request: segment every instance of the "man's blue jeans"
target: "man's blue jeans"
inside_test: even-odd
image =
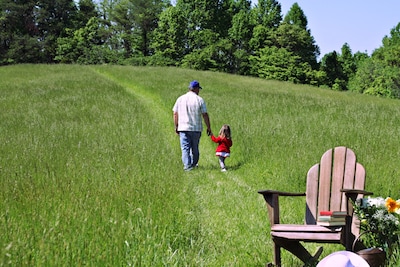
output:
[[[201,135],[201,132],[185,131],[181,131],[183,132],[179,132],[180,138],[180,142],[182,154],[182,160],[184,167],[185,170],[190,169],[193,167],[195,167],[199,160],[199,143]]]

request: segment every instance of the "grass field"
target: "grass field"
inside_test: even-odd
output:
[[[173,68],[142,68],[118,66],[17,65],[0,68],[0,177],[2,186],[0,190],[0,266],[263,266],[273,257],[265,204],[258,190],[267,189],[301,192],[305,191],[305,174],[327,149],[337,146],[351,147],[367,170],[366,189],[378,196],[400,198],[398,161],[399,157],[400,101],[286,83],[212,72],[203,72]],[[188,83],[194,79],[199,80],[203,88],[200,94],[206,101],[214,134],[226,123],[231,125],[234,144],[231,156],[226,162],[229,172],[221,174],[215,152],[215,144],[205,135],[201,138],[199,168],[191,172],[183,172],[178,138],[174,131],[171,109],[177,97],[187,91]],[[281,202],[283,222],[301,222],[304,214],[303,198],[290,198]],[[284,251],[283,256],[284,267],[301,266],[300,262]],[[325,245],[324,255],[343,248],[335,245]],[[312,251],[316,244],[306,244]]]

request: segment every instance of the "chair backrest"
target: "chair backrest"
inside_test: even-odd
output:
[[[340,189],[358,189],[363,190],[365,185],[365,169],[361,164],[357,163],[355,154],[351,149],[344,147],[337,147],[326,151],[322,156],[320,162],[309,169],[307,176],[306,201],[306,224],[316,224],[317,216],[321,210],[342,211],[346,211],[346,195]]]

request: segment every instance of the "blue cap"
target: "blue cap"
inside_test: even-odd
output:
[[[190,90],[192,90],[196,88],[202,89],[202,88],[197,80],[192,80],[194,81],[190,82],[189,87]]]

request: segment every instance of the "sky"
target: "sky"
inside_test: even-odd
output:
[[[348,43],[353,54],[357,52],[366,52],[370,55],[376,49],[382,46],[382,39],[386,36],[390,36],[390,32],[400,21],[400,0],[385,0],[383,1],[371,0],[278,0],[282,7],[282,14],[284,17],[293,4],[297,2],[307,18],[308,22],[308,28],[320,49],[321,57],[327,53],[335,51],[340,53],[343,44]],[[257,4],[258,0],[252,0],[252,4]]]

